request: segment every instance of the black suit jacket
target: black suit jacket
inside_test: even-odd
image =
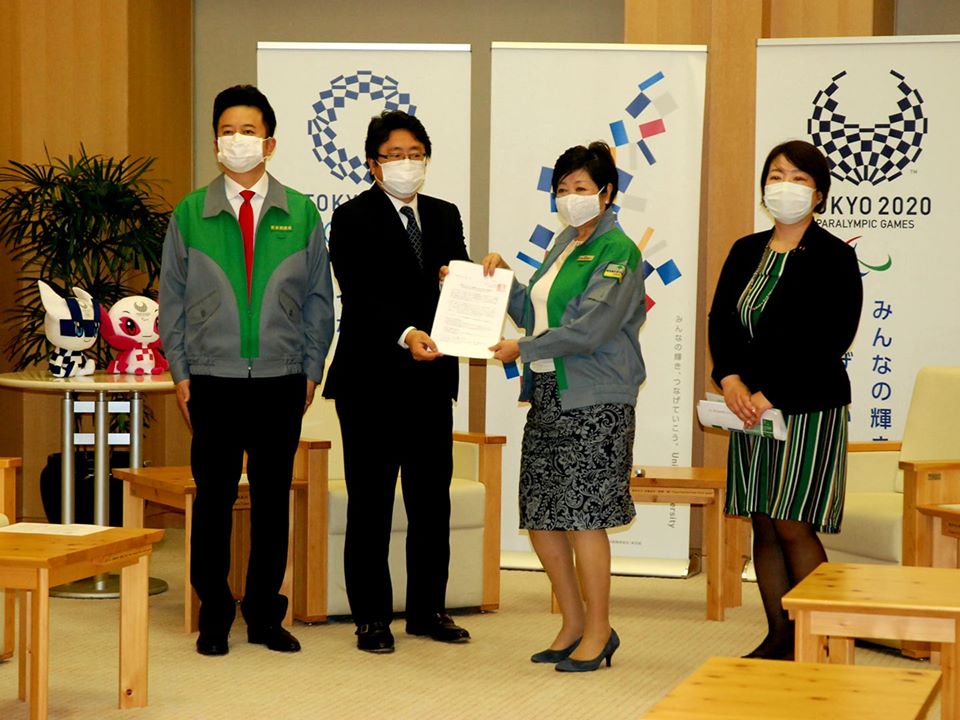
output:
[[[788,258],[783,274],[772,292],[751,338],[741,323],[737,306],[740,297],[760,263],[764,250],[772,235],[770,230],[741,238],[733,245],[721,271],[709,316],[709,344],[714,363],[712,376],[717,384],[728,375],[737,374],[752,392],[762,392],[774,406],[791,415],[847,405],[851,399],[850,384],[842,358],[855,336],[861,312],[862,284],[855,250],[812,221],[797,247]]]
[[[439,268],[453,260],[468,260],[459,211],[453,203],[420,194],[418,200],[425,267],[420,269],[401,218],[389,198],[379,186],[374,186],[334,210],[329,245],[331,262],[341,293],[342,311],[336,350],[324,387],[324,396],[330,398],[363,395],[380,395],[401,386],[421,392],[439,392],[455,400],[458,386],[458,360],[453,356],[418,362],[397,342],[403,332],[409,326],[430,332],[439,296]]]

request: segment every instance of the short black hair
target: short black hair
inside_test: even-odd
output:
[[[393,130],[408,130],[424,147],[425,156],[430,157],[432,149],[431,141],[423,125],[418,118],[405,112],[397,110],[385,110],[378,116],[372,117],[368,126],[365,144],[365,154],[368,159],[378,159],[379,149],[388,139]]]
[[[827,160],[819,149],[811,143],[800,140],[792,140],[777,145],[769,152],[764,163],[759,182],[762,197],[771,164],[778,157],[782,155],[798,169],[811,176],[817,189],[821,194],[821,199],[813,209],[814,213],[820,214],[825,211],[827,198],[831,184],[830,168]]]
[[[223,113],[229,108],[237,106],[245,106],[254,107],[260,110],[262,114],[262,118],[267,130],[267,137],[273,137],[277,123],[275,113],[266,96],[253,85],[235,85],[220,92],[214,100],[213,113],[213,126],[214,136],[218,135],[219,120]]]
[[[555,164],[551,182],[553,192],[556,194],[558,186],[564,177],[577,170],[584,169],[600,190],[604,190],[608,184],[612,186],[612,192],[608,200],[607,206],[612,204],[618,192],[619,176],[612,153],[608,145],[601,141],[595,141],[586,146],[576,146],[569,148],[560,155]]]

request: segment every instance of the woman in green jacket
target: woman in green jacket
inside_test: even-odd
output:
[[[606,529],[628,524],[636,514],[628,489],[633,460],[634,408],[645,371],[637,335],[647,313],[640,251],[617,225],[612,205],[618,189],[618,173],[609,147],[601,141],[568,149],[557,160],[551,181],[559,215],[566,225],[527,286],[514,282],[508,314],[527,334],[518,340],[503,340],[492,348],[496,358],[508,364],[519,358],[525,363],[520,399],[531,402],[524,432],[520,476],[520,519],[550,579],[562,613],[562,628],[548,648],[531,656],[532,662],[555,663],[557,671],[575,672],[596,670],[605,660],[608,666],[621,641],[609,622],[610,550]],[[482,260],[487,272],[508,266],[495,252]]]

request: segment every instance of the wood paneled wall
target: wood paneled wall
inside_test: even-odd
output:
[[[81,142],[89,152],[116,155],[149,155],[157,158],[152,177],[158,181],[158,192],[173,203],[192,187],[192,0],[0,0],[0,68],[0,165],[12,160],[34,162],[78,152]],[[38,478],[48,454],[59,450],[59,397],[0,390],[0,454],[22,456],[24,460],[19,517],[42,518]],[[186,431],[179,422],[163,422],[168,417],[179,420],[174,401],[152,401],[157,418],[147,440],[145,456],[157,462],[185,462]],[[0,258],[0,308],[11,308],[18,268],[5,255]],[[0,370],[11,369],[5,354],[0,352]],[[5,328],[0,334],[3,345],[12,331]]]
[[[772,37],[832,37],[894,34],[895,9],[894,0],[625,0],[625,43],[708,44],[703,180],[701,198],[700,281],[698,322],[700,347],[696,375],[695,399],[702,397],[705,390],[714,390],[709,375],[712,368],[706,340],[706,315],[723,261],[734,240],[753,231],[753,189],[758,171],[754,155],[756,39]],[[695,425],[693,464],[720,465],[725,464],[727,436],[703,431]]]

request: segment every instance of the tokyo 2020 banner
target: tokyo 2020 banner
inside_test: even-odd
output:
[[[561,228],[549,182],[556,157],[570,146],[603,139],[614,150],[619,171],[618,223],[642,250],[649,316],[639,335],[649,377],[638,394],[634,462],[655,466],[691,464],[694,363],[698,350],[696,320],[700,179],[706,56],[704,47],[676,46],[520,44],[492,44],[490,228],[489,248],[506,258],[521,281],[527,282]],[[628,529],[610,533],[616,571],[684,576],[688,570],[689,510],[686,506],[637,505],[638,518]],[[518,403],[519,379],[507,377],[499,363],[488,364],[487,431],[509,436],[504,455],[504,550],[517,553],[517,565],[530,548],[528,538],[518,530],[518,511],[515,502],[522,431],[527,407]],[[517,330],[508,320],[505,335],[516,338]]]
[[[758,42],[756,152],[757,173],[769,148],[787,139],[804,139],[820,147],[830,163],[832,184],[826,211],[817,222],[856,249],[864,285],[864,304],[858,334],[845,359],[853,387],[850,438],[857,441],[900,440],[917,371],[924,365],[960,365],[960,313],[956,312],[960,247],[955,239],[960,213],[955,169],[960,155],[960,134],[957,129],[960,106],[955,70],[960,66],[960,36],[762,40]],[[830,287],[810,288],[812,313],[830,314]],[[761,207],[758,186],[756,229],[766,229],[773,224]]]
[[[262,42],[258,44],[258,84],[271,101],[278,118],[278,147],[267,168],[280,180],[313,198],[328,230],[335,207],[369,188],[372,181],[366,166],[364,142],[370,118],[385,110],[402,110],[421,119],[430,137],[433,151],[422,192],[456,203],[461,213],[465,233],[469,233],[470,149],[470,94],[471,60],[470,45],[412,44],[288,43]],[[460,400],[455,411],[455,427],[467,429],[467,364],[462,362]],[[370,238],[370,262],[377,262],[376,238]],[[336,318],[340,316],[339,299],[336,304]]]

